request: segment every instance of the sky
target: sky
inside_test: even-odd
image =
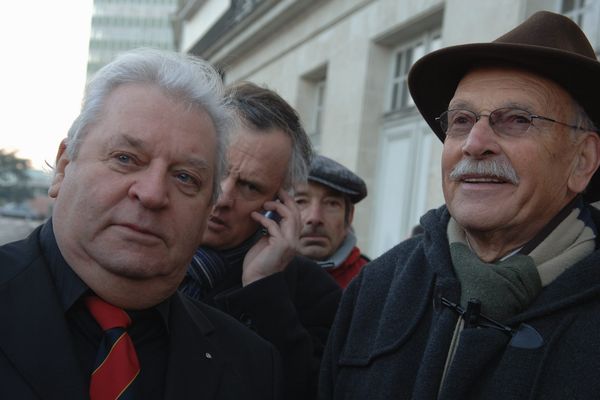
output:
[[[93,0],[30,0],[26,1],[0,1],[0,50],[2,54],[0,65],[0,149],[17,151],[17,157],[30,159],[34,168],[50,171],[45,162],[53,164],[60,140],[65,137],[72,122],[78,113],[85,84],[90,25]]]

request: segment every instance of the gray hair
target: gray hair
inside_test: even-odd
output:
[[[232,121],[231,113],[224,103],[224,90],[222,80],[219,74],[208,62],[190,55],[147,48],[141,48],[119,54],[112,62],[101,68],[87,84],[80,113],[69,130],[67,140],[67,153],[70,159],[76,159],[82,143],[89,131],[90,126],[98,121],[107,98],[114,89],[123,84],[130,83],[148,83],[157,85],[168,95],[192,108],[202,109],[209,115],[215,127],[217,140],[217,154],[214,174],[212,202],[216,201],[220,191],[220,181],[226,167],[226,151],[228,134]]]
[[[313,154],[312,145],[302,125],[298,114],[287,102],[274,91],[249,82],[239,82],[225,89],[228,104],[233,110],[242,124],[256,130],[265,131],[275,128],[280,129],[290,136],[292,144],[292,152],[283,188],[287,190],[291,189],[294,185],[307,182],[308,173]]]
[[[598,130],[594,123],[582,106],[575,100],[573,98],[572,103],[572,108],[573,114],[572,125],[580,127],[586,130],[596,131]],[[571,130],[572,134],[572,138],[575,139],[576,135],[576,130]]]

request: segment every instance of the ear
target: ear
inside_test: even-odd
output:
[[[55,167],[53,179],[48,191],[49,197],[56,198],[58,194],[60,186],[64,178],[66,166],[68,165],[70,161],[66,152],[67,146],[67,139],[63,139],[60,144],[58,150],[55,163]]]
[[[586,136],[578,145],[577,151],[575,155],[575,164],[567,183],[569,189],[575,193],[580,193],[584,191],[592,177],[600,165],[600,135],[594,132],[590,132]]]

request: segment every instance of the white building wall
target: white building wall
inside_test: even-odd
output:
[[[231,0],[206,0],[194,15],[190,16],[182,26],[180,50],[187,53],[200,36],[201,38],[210,28],[227,10],[231,4]]]

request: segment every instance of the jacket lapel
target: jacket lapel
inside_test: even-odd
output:
[[[165,392],[165,399],[216,399],[224,369],[224,365],[221,355],[209,338],[209,336],[215,329],[211,323],[197,307],[194,303],[177,292],[171,301],[170,318],[170,341],[169,345],[170,351],[167,372]]]
[[[84,380],[71,341],[71,337],[48,270],[42,258],[38,257],[20,273],[0,287],[0,320],[5,325],[0,331],[0,349],[28,383],[37,393],[41,399],[85,399],[87,395],[84,388]],[[25,245],[31,247],[24,252],[36,252],[37,241],[31,238]]]

